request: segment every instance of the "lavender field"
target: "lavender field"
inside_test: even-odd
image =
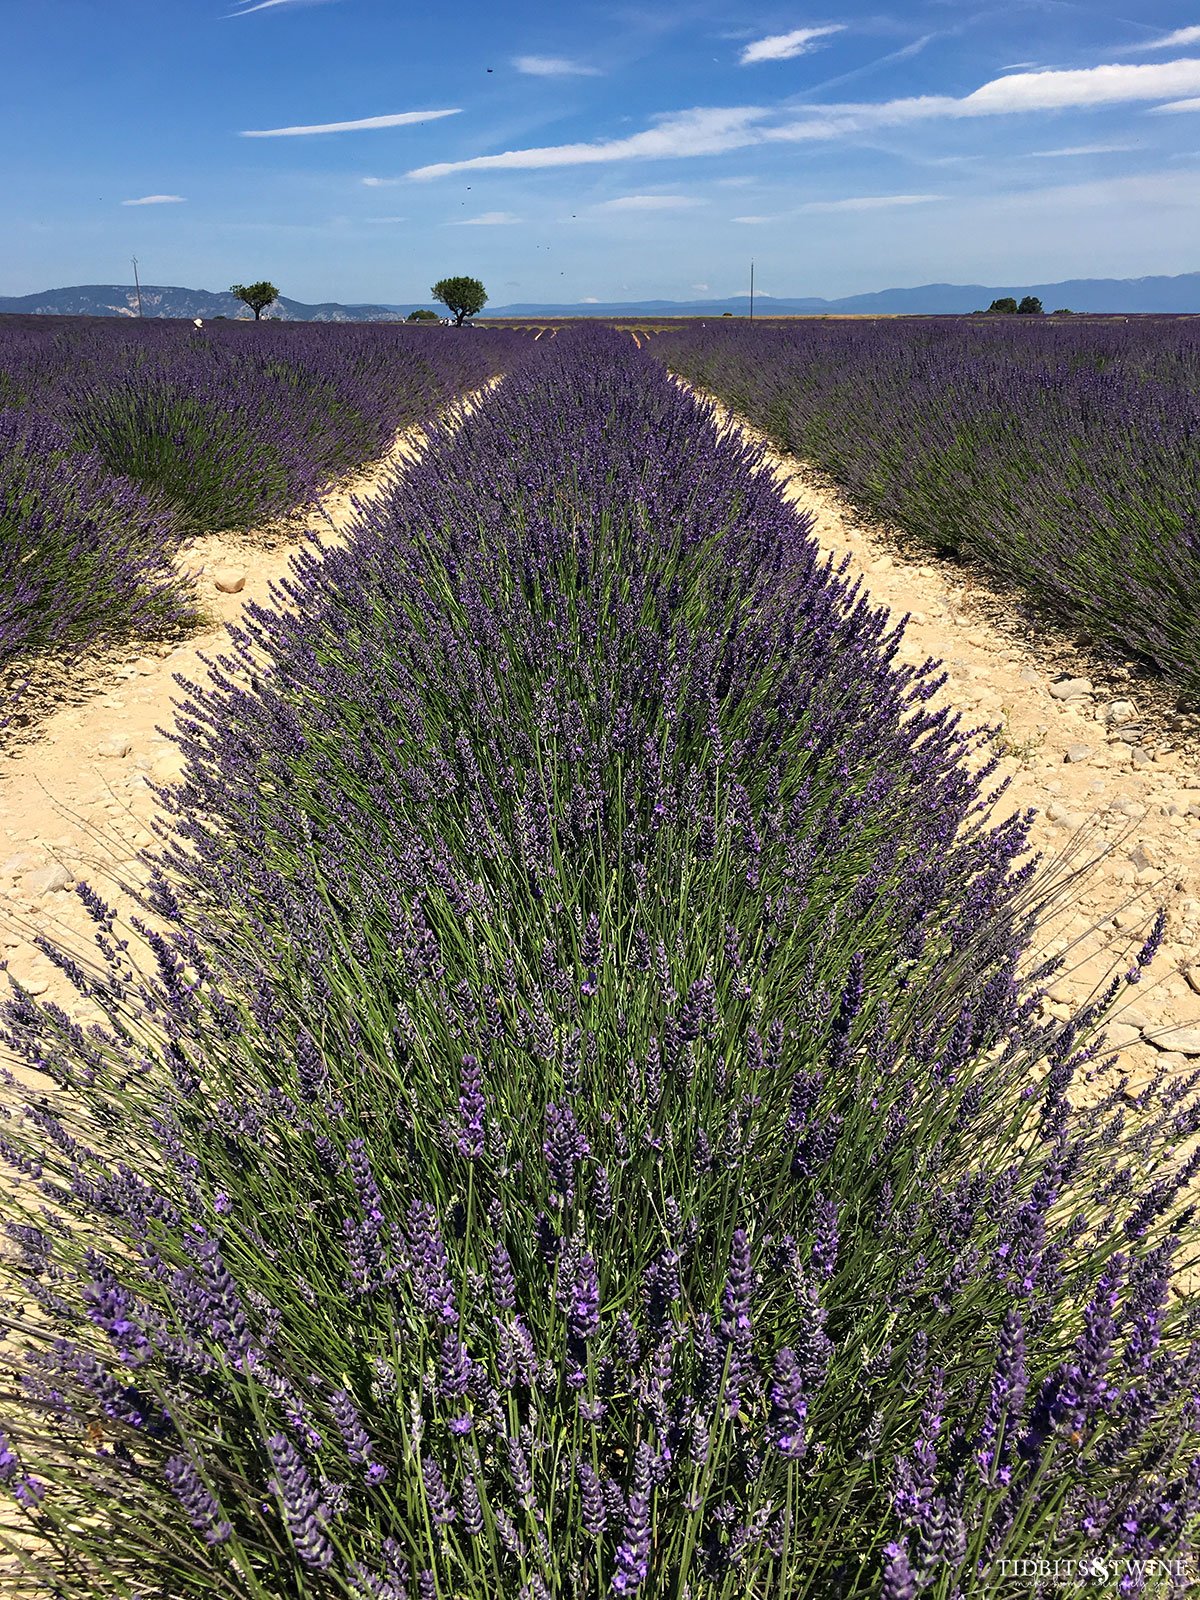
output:
[[[489,334],[473,342],[432,339],[412,329],[210,325],[0,317],[0,680],[27,675],[50,656],[60,662],[98,645],[179,635],[196,621],[195,597],[171,560],[183,538],[196,532],[246,528],[308,504],[331,477],[382,454],[398,431],[510,366],[523,343],[517,335]]]
[[[693,325],[654,337],[651,347],[674,371],[721,398],[786,449],[815,461],[868,510],[896,523],[917,542],[978,562],[1058,619],[1122,656],[1150,664],[1195,698],[1200,689],[1200,328],[1194,319],[1087,320],[1004,318]]]
[[[863,470],[893,370],[881,355],[875,410],[855,332],[670,334],[643,351],[611,329],[573,327],[537,341],[436,333],[446,364],[416,371],[426,333],[270,330],[303,382],[250,362],[218,425],[203,493],[303,498],[340,450],[375,442],[503,361],[503,383],[457,427],[431,423],[427,450],[357,521],[344,547],[296,557],[286,613],[251,606],[212,688],[191,692],[178,726],[186,761],[144,918],[131,931],[85,886],[96,940],[89,960],[44,946],[102,1020],[90,1026],[18,989],[3,1008],[0,1042],[23,1070],[4,1079],[0,1157],[7,1172],[0,1529],[25,1592],[83,1600],[600,1600],[911,1600],[1001,1593],[1010,1562],[1063,1563],[1037,1593],[1058,1600],[1102,1562],[1122,1562],[1121,1594],[1189,1594],[1200,1519],[1200,1306],[1184,1286],[1195,1264],[1200,1072],[1131,1087],[1103,1048],[1102,1020],[1153,960],[1162,921],[1102,997],[1064,1022],[1040,1010],[1035,931],[1049,888],[1028,854],[1028,817],[995,818],[996,765],[936,697],[939,670],[900,662],[898,625],[828,562],[745,438],[672,380],[656,355],[774,427],[811,415]],[[46,356],[26,355],[18,407],[56,419],[14,427],[8,455],[69,448],[130,484],[153,546],[177,482],[103,453],[149,432],[86,365],[103,357],[80,331],[81,443]],[[177,371],[216,416],[220,364],[247,360],[234,328],[201,357],[163,333],[120,348],[131,373]],[[1031,507],[1057,439],[1023,417]],[[1184,387],[1165,337],[1140,382]],[[261,436],[306,441],[265,458],[222,451]],[[985,331],[976,359],[1017,371],[1004,338]],[[895,365],[941,359],[910,350],[873,330]],[[953,398],[976,438],[975,388]],[[1095,491],[1117,518],[1116,476]]]

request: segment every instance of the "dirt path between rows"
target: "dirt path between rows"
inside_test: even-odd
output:
[[[937,702],[960,710],[968,727],[1001,727],[1001,773],[1010,782],[998,814],[1036,807],[1031,842],[1052,867],[1075,868],[1091,862],[1041,928],[1040,949],[1064,957],[1064,971],[1049,984],[1048,1011],[1063,1020],[1114,973],[1128,968],[1130,947],[1162,906],[1167,912],[1167,936],[1160,955],[1107,1028],[1108,1037],[1135,1089],[1161,1067],[1183,1070],[1200,1055],[1200,721],[1185,715],[1163,718],[1160,704],[1150,707],[1133,671],[1107,670],[1104,684],[1066,669],[1070,648],[1048,638],[1028,638],[997,614],[995,595],[965,568],[902,548],[897,533],[861,517],[845,496],[811,465],[773,449],[761,433],[717,405],[718,419],[766,449],[768,463],[787,499],[815,516],[815,538],[836,563],[849,558],[849,575],[861,579],[872,601],[910,619],[899,656],[905,663],[939,659],[948,678]]]
[[[204,535],[180,551],[180,568],[193,573],[212,625],[183,642],[137,653],[111,653],[90,662],[89,681],[95,681],[41,721],[28,740],[0,754],[0,958],[29,993],[81,1016],[90,1011],[56,967],[34,945],[38,936],[95,959],[94,928],[72,887],[80,880],[90,883],[125,919],[137,904],[119,885],[142,886],[148,875],[140,853],[155,842],[151,824],[160,806],[151,784],[168,785],[182,772],[182,757],[167,735],[185,694],[177,678],[202,686],[210,679],[206,662],[221,654],[229,625],[237,625],[247,604],[265,605],[312,530],[331,548],[344,539],[357,506],[380,496],[425,446],[426,430],[417,425],[400,431],[386,455],[325,492],[308,514],[290,519],[281,530]],[[498,379],[442,412],[450,419],[477,404]]]

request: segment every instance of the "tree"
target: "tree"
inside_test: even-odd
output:
[[[431,292],[433,298],[445,305],[455,318],[455,326],[461,326],[466,318],[478,314],[486,303],[488,298],[485,288],[480,280],[465,275],[441,280],[432,287]]]
[[[406,321],[410,323],[439,323],[441,320],[437,313],[427,309],[416,309],[407,316]]]
[[[229,293],[244,303],[253,311],[255,322],[260,319],[263,311],[272,305],[279,297],[279,290],[271,283],[264,280],[245,286],[238,284],[231,286]]]
[[[1055,310],[1055,311],[1049,314],[1052,316],[1071,316],[1075,314],[1070,308],[1063,307]]]
[[[1020,302],[1017,308],[1018,314],[1029,315],[1040,315],[1044,314],[1043,304],[1038,296],[1026,295]]]
[[[1014,297],[1001,297],[994,300],[988,308],[989,313],[1008,314],[1014,314],[1018,312],[1018,303]]]

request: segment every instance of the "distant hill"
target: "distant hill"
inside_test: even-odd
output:
[[[1163,314],[1200,313],[1200,272],[1168,277],[1069,280],[1055,283],[1025,283],[995,286],[936,284],[891,289],[834,299],[812,297],[796,298],[755,295],[755,311],[765,316],[799,314],[964,314],[987,307],[996,297],[1038,295],[1048,312],[1061,307],[1084,313]],[[729,312],[744,316],[749,308],[747,295],[719,299],[687,302],[656,300],[628,303],[611,302],[552,306],[541,302],[492,308],[485,314],[495,316],[714,316]]]
[[[1180,275],[1121,279],[1088,279],[992,286],[939,284],[890,289],[835,299],[756,296],[755,311],[765,316],[799,314],[962,314],[986,307],[1001,296],[1038,295],[1048,312],[1062,306],[1081,313],[1168,314],[1200,313],[1200,272]],[[508,318],[557,316],[562,317],[717,316],[727,312],[745,316],[749,304],[744,294],[728,298],[679,302],[668,300],[559,304],[532,302],[489,307],[486,316]],[[136,317],[137,298],[132,285],[63,287],[21,297],[0,297],[0,312]],[[143,316],[165,318],[249,317],[245,307],[228,293],[148,285],[141,290]],[[277,302],[272,314],[296,321],[341,322],[400,321],[420,304],[306,304],[283,297]]]
[[[12,313],[136,317],[138,300],[135,287],[120,285],[89,285],[55,289],[20,297],[0,297],[0,313]],[[143,285],[141,291],[142,316],[158,318],[251,318],[248,308],[228,292],[214,292],[169,286]],[[399,321],[417,306],[345,305],[330,303],[310,305],[281,296],[269,314],[296,321],[336,322]]]

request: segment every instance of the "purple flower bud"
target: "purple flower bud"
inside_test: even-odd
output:
[[[479,1062],[473,1054],[465,1054],[462,1059],[459,1102],[460,1126],[457,1138],[457,1148],[462,1155],[473,1162],[484,1155],[485,1141],[484,1120],[486,1105],[482,1087],[482,1075]]]
[[[588,1140],[579,1128],[571,1107],[550,1102],[547,1106],[545,1139],[542,1146],[553,1188],[559,1194],[564,1205],[572,1204],[575,1197],[575,1177],[577,1165],[591,1152]]]
[[[328,1570],[334,1562],[334,1551],[327,1534],[328,1511],[303,1462],[287,1437],[278,1433],[266,1440],[275,1475],[271,1487],[280,1500],[291,1541],[301,1562],[315,1570]]]
[[[600,1292],[595,1260],[590,1252],[585,1252],[580,1258],[570,1289],[570,1298],[567,1316],[568,1331],[571,1338],[581,1343],[586,1342],[599,1328]]]
[[[206,1543],[212,1546],[220,1545],[232,1537],[232,1525],[222,1517],[221,1508],[192,1461],[185,1455],[174,1455],[164,1463],[164,1475],[170,1488],[180,1503],[191,1526],[204,1537]]]
[[[455,1509],[444,1480],[440,1465],[433,1456],[423,1456],[421,1463],[422,1477],[429,1511],[435,1526],[447,1527],[455,1518]]]

